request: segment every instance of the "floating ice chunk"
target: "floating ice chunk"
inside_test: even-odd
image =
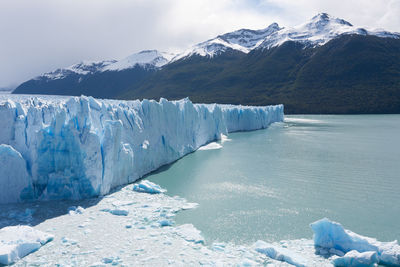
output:
[[[237,267],[247,267],[258,266],[259,264],[249,259],[246,259],[242,260],[239,264],[238,262]]]
[[[145,149],[147,149],[149,145],[150,144],[148,140],[145,140],[142,144],[142,148]]]
[[[224,251],[225,249],[225,244],[223,243],[213,243],[212,248],[214,251]]]
[[[198,207],[198,203],[187,202],[189,203],[185,203],[182,207],[182,210],[194,209],[194,208]]]
[[[114,215],[119,216],[127,216],[129,213],[129,211],[124,209],[103,209],[100,211],[108,212]]]
[[[157,222],[159,223],[161,227],[170,226],[174,224],[175,223],[171,220],[163,219],[165,220],[161,220]]]
[[[167,191],[158,185],[147,180],[144,180],[139,183],[133,185],[133,190],[139,192],[154,194],[163,193]]]
[[[333,264],[336,266],[351,267],[365,267],[376,266],[374,265],[379,262],[378,257],[376,252],[374,251],[370,251],[361,253],[356,251],[357,250],[352,250],[344,255],[343,257],[340,257],[333,260]]]
[[[185,239],[186,241],[190,242],[199,243],[203,243],[204,245],[204,239],[201,235],[201,232],[197,229],[191,224],[186,224],[178,226],[174,229],[175,233]]]
[[[83,213],[85,209],[80,206],[76,207],[77,206],[72,206],[68,208],[69,213],[70,215],[79,214],[83,214]]]
[[[288,263],[298,267],[303,267],[307,266],[307,261],[301,256],[285,248],[278,247],[269,243],[260,240],[255,243],[255,250],[260,253],[264,254],[272,259]]]
[[[232,139],[229,139],[228,136],[227,136],[223,134],[221,134],[221,141],[222,145],[223,143],[228,141],[232,141]]]
[[[222,147],[222,145],[216,142],[212,142],[199,148],[198,150],[210,150],[221,149]]]
[[[0,264],[6,265],[14,263],[20,259],[33,252],[37,250],[42,246],[48,242],[53,240],[54,236],[50,234],[36,230],[34,228],[27,226],[11,226],[0,229]]]
[[[61,240],[62,243],[68,246],[71,245],[76,245],[78,242],[77,241],[66,237],[62,237]]]
[[[108,264],[117,265],[121,263],[122,261],[118,256],[116,257],[104,257],[102,260],[103,263]]]
[[[344,253],[347,253],[353,250],[360,252],[376,252],[380,264],[395,266],[400,266],[400,247],[397,241],[389,242],[380,242],[375,239],[359,235],[349,230],[346,230],[340,223],[333,222],[326,218],[325,218],[310,224],[311,227],[314,232],[314,243],[317,254],[328,254],[334,251],[340,251]]]

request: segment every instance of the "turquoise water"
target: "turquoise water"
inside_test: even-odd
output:
[[[265,130],[229,134],[231,141],[223,142],[223,149],[198,151],[147,177],[168,190],[168,194],[182,196],[189,200],[200,204],[198,208],[179,213],[177,217],[177,224],[192,223],[201,230],[207,242],[218,241],[241,243],[251,243],[259,239],[270,241],[277,241],[285,239],[312,238],[312,232],[309,227],[309,223],[324,217],[340,222],[347,228],[364,235],[375,237],[384,242],[400,238],[400,115],[318,116],[286,116],[286,122],[275,124]]]

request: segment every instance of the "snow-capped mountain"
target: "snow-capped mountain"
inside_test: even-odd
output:
[[[65,68],[61,68],[56,70],[52,72],[49,72],[35,78],[35,79],[46,78],[52,80],[56,80],[65,78],[70,75],[73,74],[84,75],[93,74],[102,70],[104,67],[117,62],[116,60],[108,60],[104,61],[84,61],[70,66]]]
[[[194,55],[213,57],[231,49],[247,53],[255,49],[269,49],[273,47],[279,46],[288,41],[292,41],[301,43],[308,47],[313,47],[323,45],[329,41],[341,35],[346,34],[373,35],[380,37],[400,38],[400,34],[388,32],[383,30],[369,30],[362,28],[355,27],[350,23],[342,19],[331,16],[325,13],[320,13],[305,23],[294,27],[280,27],[276,22],[266,28],[261,30],[255,30],[243,29],[221,35],[207,41],[200,43],[181,53],[176,56],[173,61]]]
[[[47,78],[45,79],[54,80],[62,79],[72,74],[83,75],[93,74],[106,71],[119,71],[129,69],[134,67],[138,65],[144,68],[158,68],[168,63],[175,55],[170,53],[162,52],[155,50],[147,50],[137,53],[133,54],[119,61],[115,60],[95,61],[83,61],[65,68],[61,68],[56,70],[52,72],[49,72],[35,78],[36,79]]]
[[[305,23],[294,27],[280,27],[277,23],[273,23],[264,29],[259,30],[243,29],[223,34],[204,42],[199,43],[184,51],[176,55],[171,53],[161,52],[154,50],[147,50],[136,53],[118,61],[114,60],[99,61],[95,62],[86,61],[64,68],[38,76],[36,79],[44,78],[52,80],[62,79],[72,74],[84,75],[107,71],[119,71],[128,69],[138,66],[145,68],[159,68],[169,63],[195,55],[206,57],[212,57],[223,53],[230,49],[242,52],[246,54],[255,49],[268,49],[279,46],[288,41],[292,41],[301,43],[307,47],[311,47],[320,46],[341,35],[347,34],[368,35],[400,39],[400,34],[381,30],[370,30],[353,26],[352,24],[342,19],[331,16],[325,13],[320,13]]]
[[[362,28],[357,28],[350,23],[342,19],[331,16],[325,13],[320,13],[307,22],[303,24],[294,27],[282,28],[278,31],[274,32],[267,36],[266,36],[264,40],[257,48],[267,49],[281,45],[288,41],[292,41],[301,43],[308,47],[312,47],[324,45],[329,41],[341,35],[346,34],[373,35],[381,37],[400,38],[400,34],[379,30],[369,30]]]

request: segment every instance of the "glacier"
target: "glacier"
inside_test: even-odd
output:
[[[108,194],[112,188],[133,182],[161,166],[172,162],[208,143],[219,139],[230,132],[262,129],[274,122],[284,121],[283,105],[261,107],[239,106],[211,104],[194,104],[188,99],[173,102],[161,98],[159,102],[151,100],[135,101],[102,100],[84,96],[78,97],[38,97],[9,95],[0,99],[0,165],[0,203],[8,203],[35,200],[78,199],[88,198]]]

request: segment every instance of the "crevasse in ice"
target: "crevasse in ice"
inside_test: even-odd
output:
[[[210,104],[194,104],[188,99],[177,101],[168,101],[162,98],[159,102],[146,100],[136,101],[98,100],[91,97],[52,98],[32,97],[17,97],[11,96],[6,100],[0,100],[0,204],[35,199],[78,199],[107,194],[114,187],[132,182],[163,165],[170,163],[210,142],[221,138],[221,134],[225,135],[229,132],[265,128],[271,123],[283,120],[283,106],[252,107]]]

